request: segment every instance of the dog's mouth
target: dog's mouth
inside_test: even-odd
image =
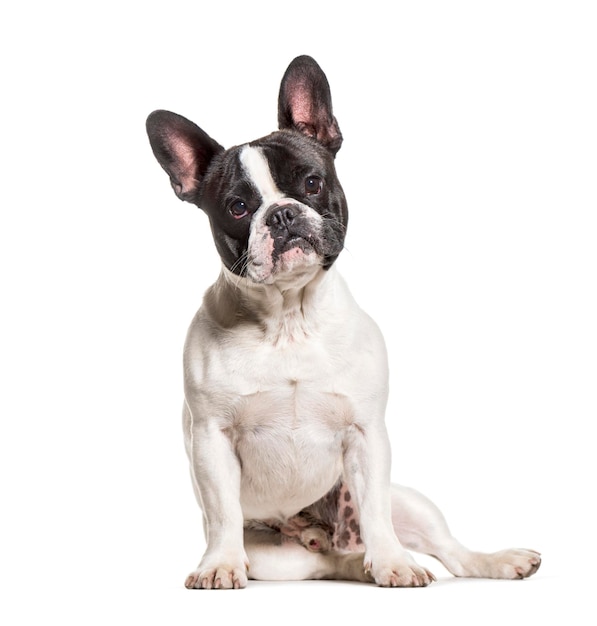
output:
[[[295,235],[288,238],[279,248],[279,256],[293,249],[297,248],[306,254],[312,253],[316,251],[316,245],[314,238]]]
[[[319,251],[320,246],[315,235],[304,234],[290,234],[284,237],[273,238],[269,232],[260,239],[260,244],[253,247],[247,266],[247,275],[256,283],[267,283],[274,282],[283,276],[290,281],[295,276],[302,275],[306,269],[322,265],[323,257]]]
[[[303,265],[312,265],[319,262],[320,256],[318,253],[318,248],[317,243],[313,237],[292,234],[282,241],[275,242],[271,257],[274,273],[292,271]]]
[[[325,264],[327,245],[322,226],[321,216],[303,206],[291,204],[281,206],[276,205],[263,213],[263,217],[254,223],[250,236],[247,251],[247,261],[246,270],[248,278],[257,283],[274,283],[280,280],[287,281],[298,280]]]

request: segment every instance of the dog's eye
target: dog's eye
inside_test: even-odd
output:
[[[308,195],[316,195],[320,193],[322,189],[323,183],[322,179],[316,176],[311,176],[305,179],[305,193]]]
[[[241,200],[237,200],[230,206],[229,211],[232,216],[236,219],[240,219],[244,217],[248,214],[248,207],[246,203]]]

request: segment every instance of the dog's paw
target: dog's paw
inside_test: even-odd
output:
[[[185,582],[185,587],[189,589],[240,589],[246,587],[247,583],[247,579],[248,563],[242,561],[236,565],[229,563],[223,563],[216,565],[202,562],[197,569],[188,576]]]
[[[382,561],[372,562],[366,558],[364,564],[365,572],[370,574],[373,578],[376,584],[383,587],[424,587],[436,580],[435,576],[428,570],[418,565],[410,558],[401,558],[390,562]]]
[[[521,579],[526,578],[534,574],[539,568],[541,564],[541,555],[535,551],[523,549],[507,549],[490,555],[491,561],[490,571],[489,573],[491,578],[515,579]]]

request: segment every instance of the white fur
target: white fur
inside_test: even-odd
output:
[[[224,268],[189,328],[184,357],[185,387],[184,424],[185,442],[197,499],[204,512],[207,549],[197,569],[187,578],[187,587],[245,587],[249,561],[254,578],[343,578],[373,582],[386,586],[427,586],[434,575],[416,564],[405,547],[436,555],[455,575],[517,578],[532,574],[538,566],[538,555],[531,551],[506,551],[493,555],[474,553],[463,547],[450,534],[440,512],[419,493],[390,485],[390,449],[383,418],[389,385],[384,341],[375,323],[357,305],[334,266],[325,272],[315,254],[298,255],[295,263],[274,269],[270,247],[255,242],[266,234],[262,216],[268,208],[284,199],[274,184],[263,156],[257,149],[244,148],[241,159],[264,200],[255,217],[249,245],[254,278],[239,277]],[[282,523],[329,492],[340,478],[346,483],[358,511],[364,553],[312,552],[295,543],[282,543],[273,536],[243,530],[244,521],[277,519]]]
[[[252,147],[247,145],[242,148],[239,158],[243,168],[248,175],[259,192],[264,206],[270,205],[284,197],[284,195],[277,187],[272,177],[267,161],[260,148]]]

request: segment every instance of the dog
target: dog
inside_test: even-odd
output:
[[[256,141],[225,149],[190,120],[169,111],[153,111],[146,124],[151,147],[179,199],[195,204],[207,214],[222,267],[189,328],[184,350],[184,387],[183,428],[195,495],[203,514],[206,550],[197,568],[186,578],[186,588],[245,588],[249,577],[258,580],[338,579],[373,583],[385,587],[420,587],[436,580],[430,570],[417,564],[409,551],[435,556],[454,576],[517,579],[533,575],[542,563],[538,552],[513,548],[490,554],[468,550],[452,536],[439,509],[417,491],[390,483],[390,448],[384,416],[388,392],[388,371],[385,343],[376,323],[356,304],[334,263],[343,249],[348,219],[347,202],[333,163],[343,139],[333,111],[329,81],[314,59],[302,55],[291,62],[282,79],[278,102],[279,130]]]

